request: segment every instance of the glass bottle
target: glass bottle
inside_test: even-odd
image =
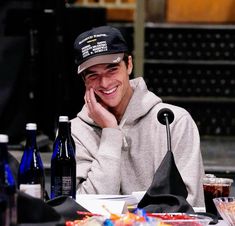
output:
[[[20,190],[34,197],[43,199],[44,201],[45,187],[45,177],[43,164],[40,155],[37,145],[36,138],[37,128],[37,124],[35,123],[27,123],[26,126],[26,143],[19,167],[18,176],[18,186]]]
[[[69,131],[69,133],[71,141],[74,151],[74,154],[76,149],[76,148],[74,140],[71,133],[71,123],[72,122],[68,121]]]
[[[54,142],[53,148],[53,152],[51,160],[51,199],[62,195],[69,196],[75,199],[76,197],[76,167],[75,152],[73,144],[71,140],[71,135],[69,123],[68,116],[59,116],[59,123],[58,134]]]
[[[8,158],[8,135],[4,134],[0,134],[0,198],[2,202],[5,202],[5,207],[1,215],[0,223],[5,226],[12,225],[16,225],[17,223],[17,199],[16,186],[15,179],[9,165]]]

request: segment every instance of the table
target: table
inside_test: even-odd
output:
[[[40,152],[44,165],[44,167],[46,171],[46,190],[50,190],[49,184],[50,174],[50,160],[52,153],[50,152],[42,152],[41,154]],[[10,151],[11,155],[12,154],[19,162],[23,153],[22,151],[17,151],[13,150],[15,151]],[[229,226],[225,221],[221,220],[220,220],[218,224],[215,225],[217,226]],[[38,224],[41,226],[43,225],[47,226],[47,225],[51,226],[51,223],[47,223],[43,224]],[[22,224],[19,226],[28,226],[28,224]],[[198,212],[201,212],[199,209]],[[234,171],[235,173],[235,169],[234,167]]]

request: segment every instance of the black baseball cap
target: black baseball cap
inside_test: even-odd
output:
[[[128,47],[126,42],[124,38],[119,30],[113,27],[109,26],[100,26],[87,31],[79,35],[76,39],[74,43],[75,57],[75,62],[78,66],[77,74],[79,74],[86,69],[94,65],[108,63],[119,63],[123,58],[125,52],[128,52]]]

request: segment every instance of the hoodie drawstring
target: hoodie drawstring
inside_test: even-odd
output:
[[[119,129],[120,129],[123,135],[123,148],[124,146],[123,150],[127,151],[128,149],[128,144],[125,133],[122,128],[123,128],[124,125],[127,119],[125,119],[121,121],[119,125]]]

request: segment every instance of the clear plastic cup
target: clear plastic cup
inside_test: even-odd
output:
[[[223,178],[209,177],[205,177],[203,180],[203,185],[205,201],[206,211],[207,213],[211,213],[215,215],[217,215],[217,210],[214,204],[213,199],[219,197],[228,197],[230,194],[231,186],[233,182],[233,180],[228,178]]]

